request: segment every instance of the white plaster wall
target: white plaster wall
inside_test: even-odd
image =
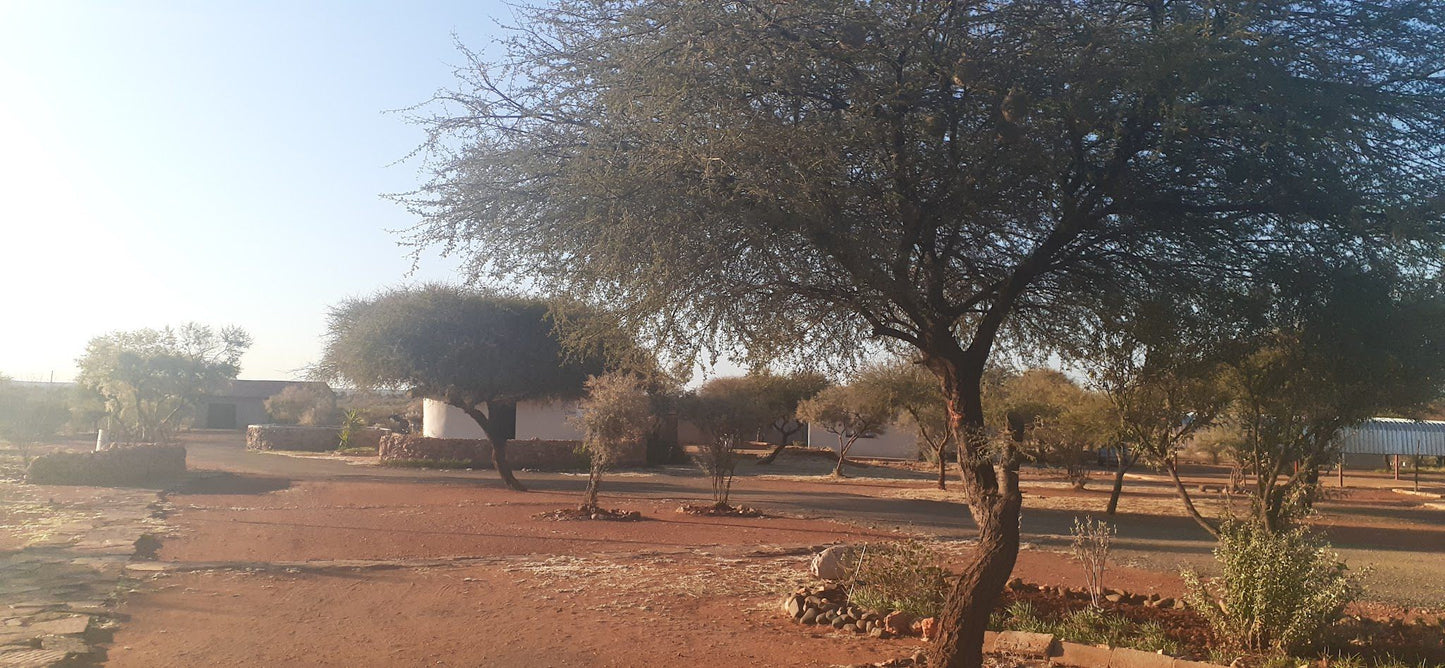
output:
[[[916,436],[909,430],[891,425],[875,437],[858,439],[849,450],[849,457],[914,460],[918,459],[919,451]],[[809,424],[807,431],[808,442],[811,447],[826,448],[836,452],[839,447],[837,436],[815,425]]]
[[[530,439],[551,440],[581,440],[585,434],[569,420],[578,413],[578,405],[576,401],[530,402],[519,403],[517,410],[516,438],[520,440]]]
[[[486,439],[485,434],[472,418],[460,409],[432,399],[424,399],[422,409],[423,417],[422,436],[433,438]]]
[[[568,421],[568,417],[576,412],[576,402],[519,402],[517,409],[516,440],[579,440],[583,437],[582,431]],[[485,439],[486,435],[471,417],[461,410],[439,401],[424,398],[422,436],[436,438]]]

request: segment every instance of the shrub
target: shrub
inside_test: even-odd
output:
[[[581,402],[579,415],[571,421],[584,431],[585,436],[580,447],[589,458],[589,479],[584,495],[583,507],[596,510],[602,474],[614,465],[625,447],[642,439],[653,426],[654,420],[651,410],[651,402],[642,378],[615,371],[607,375],[590,377],[586,382],[588,396]]]
[[[1106,567],[1111,540],[1116,533],[1116,528],[1108,523],[1091,518],[1082,521],[1075,517],[1072,530],[1073,538],[1072,546],[1074,554],[1084,566],[1087,588],[1089,592],[1092,606],[1098,609],[1103,599],[1103,577]]]
[[[265,400],[265,407],[272,420],[279,424],[291,424],[309,426],[329,426],[338,424],[340,417],[336,397],[330,388],[323,384],[297,384],[286,386],[281,392]]]
[[[1215,556],[1221,567],[1221,575],[1204,582],[1192,570],[1182,573],[1189,590],[1188,601],[1208,619],[1220,640],[1253,651],[1273,650],[1293,653],[1317,641],[1324,628],[1338,620],[1345,606],[1359,591],[1338,556],[1304,527],[1270,533],[1259,520],[1232,521],[1224,525]]]
[[[910,540],[901,542],[869,544],[858,550],[844,564],[847,571],[854,574],[850,582],[849,601],[862,607],[881,611],[898,610],[920,617],[931,617],[939,614],[948,590],[947,573],[937,565],[940,560],[938,553],[921,541]]]
[[[1067,641],[1090,644],[1105,644],[1112,647],[1124,647],[1146,651],[1177,655],[1184,653],[1182,644],[1169,636],[1163,627],[1154,622],[1136,623],[1121,615],[1090,607],[1072,612],[1055,621],[1042,617],[1028,601],[1017,601],[1010,605],[989,622],[991,629],[1051,634]]]

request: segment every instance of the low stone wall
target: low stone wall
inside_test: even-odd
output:
[[[109,486],[145,485],[169,481],[186,474],[186,450],[182,445],[147,445],[117,446],[97,452],[64,452],[42,455],[31,462],[26,473],[26,483],[37,484]]]
[[[452,463],[467,462],[478,468],[490,468],[492,464],[492,450],[490,441],[483,439],[452,439],[430,438],[414,435],[391,434],[381,438],[378,452],[382,461],[431,461]],[[507,451],[509,463],[515,469],[554,470],[569,470],[586,469],[588,457],[579,451],[580,442],[573,440],[532,440],[510,440]],[[646,460],[645,443],[639,442],[624,450],[616,465],[624,467],[644,465]]]
[[[315,452],[331,451],[337,449],[339,442],[339,428],[333,427],[283,425],[252,425],[247,428],[246,448],[253,450],[273,450]],[[352,432],[349,447],[378,447],[382,438],[392,432],[386,429],[364,428]]]

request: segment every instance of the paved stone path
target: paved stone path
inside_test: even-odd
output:
[[[152,490],[36,486],[0,480],[0,541],[0,576],[0,667],[98,664],[105,659],[103,645],[121,620],[116,610],[117,597],[129,589],[127,566],[151,540],[142,540],[142,535],[165,536],[165,502]]]

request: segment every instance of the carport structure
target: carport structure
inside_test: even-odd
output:
[[[1418,487],[1418,468],[1419,458],[1424,456],[1445,457],[1445,421],[1435,421],[1377,417],[1369,419],[1357,426],[1343,429],[1337,437],[1341,455],[1340,478],[1343,487],[1344,466],[1347,456],[1375,456],[1388,457],[1391,462],[1395,479],[1399,479],[1401,457],[1414,457]]]

